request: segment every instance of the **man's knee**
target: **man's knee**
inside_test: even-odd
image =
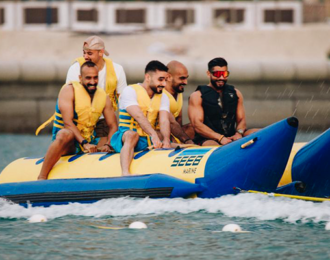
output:
[[[73,141],[75,137],[74,136],[73,132],[69,130],[65,129],[63,129],[57,133],[56,137],[56,141],[60,143],[61,144],[66,144]]]
[[[202,145],[203,146],[217,146],[220,144],[213,140],[207,140],[203,142]]]
[[[123,136],[123,141],[124,145],[126,143],[134,144],[134,147],[137,142],[138,142],[139,138],[139,134],[137,132],[131,131],[126,131]]]

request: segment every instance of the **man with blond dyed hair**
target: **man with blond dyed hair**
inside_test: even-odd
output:
[[[91,36],[86,39],[83,44],[83,57],[76,58],[74,62],[70,67],[67,74],[66,83],[74,81],[79,81],[80,72],[80,68],[83,63],[87,61],[91,61],[96,64],[96,65],[99,70],[99,81],[98,86],[106,92],[112,102],[114,110],[117,110],[118,97],[122,93],[123,89],[127,86],[126,77],[125,73],[122,66],[114,62],[109,58],[105,58],[104,55],[109,56],[109,54],[105,47],[104,41],[100,37],[96,36]],[[101,137],[100,143],[104,143],[107,139],[109,129],[102,115],[95,129],[96,133],[96,137]]]

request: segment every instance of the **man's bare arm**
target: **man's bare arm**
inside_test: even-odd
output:
[[[158,136],[156,132],[152,127],[148,120],[147,119],[144,115],[139,106],[135,105],[134,105],[127,107],[126,110],[138,123],[145,133],[146,132],[152,138],[155,148],[160,148],[162,147],[162,143],[160,141]]]
[[[189,100],[188,111],[188,115],[192,125],[197,133],[206,138],[212,140],[216,140],[217,142],[220,138],[221,140],[221,144],[225,144],[232,141],[227,139],[229,138],[224,137],[220,134],[215,132],[210,128],[203,123],[204,119],[204,110],[203,112],[201,93],[200,91],[195,91],[197,92],[192,93]]]
[[[236,92],[239,99],[238,98],[238,102],[236,114],[236,122],[237,126],[236,129],[241,129],[245,130],[246,129],[246,125],[245,110],[243,102],[243,97],[242,93],[238,90],[236,88]]]
[[[58,102],[59,108],[61,112],[65,128],[70,130],[72,131],[76,139],[80,144],[84,139],[81,135],[79,130],[75,124],[73,123],[74,113],[74,98],[75,100],[73,87],[71,84],[67,84],[64,88],[62,88],[59,94]]]
[[[238,103],[236,113],[236,130],[240,129],[245,130],[246,130],[246,126],[245,111],[243,103],[243,96],[241,92],[237,89],[236,88],[236,92],[238,97]],[[242,138],[244,136],[236,132],[233,136],[229,137],[230,139],[235,140]]]
[[[185,143],[190,140],[191,142],[189,143],[193,143],[189,136],[184,132],[181,126],[174,117],[173,114],[169,113],[170,114],[169,117],[170,121],[171,133],[176,137],[183,143]]]
[[[118,129],[118,125],[117,120],[113,107],[112,103],[109,97],[107,96],[106,100],[106,104],[104,109],[103,112],[104,117],[108,127],[109,127],[109,131],[108,136],[106,143],[106,144],[110,144],[110,141],[112,136]]]
[[[162,134],[163,138],[164,148],[171,148],[170,141],[170,136],[171,132],[170,127],[170,118],[169,120],[170,113],[167,111],[165,111],[161,110],[160,112],[159,110],[159,115],[160,133]]]
[[[176,119],[176,120],[181,127],[182,127],[182,108],[177,118]]]

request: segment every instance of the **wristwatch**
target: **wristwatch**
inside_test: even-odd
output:
[[[83,146],[89,142],[85,139],[80,143],[81,145],[82,146]]]
[[[243,137],[243,135],[245,131],[246,130],[241,129],[237,129],[236,132],[242,135]]]

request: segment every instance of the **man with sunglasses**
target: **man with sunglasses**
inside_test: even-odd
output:
[[[189,100],[188,113],[189,118],[196,132],[194,143],[205,146],[212,145],[224,145],[241,138],[246,135],[246,127],[245,112],[243,104],[243,97],[241,92],[232,85],[227,84],[228,76],[229,76],[228,65],[225,59],[221,58],[213,58],[208,64],[208,69],[207,74],[210,80],[209,85],[199,86],[191,95]]]
[[[90,61],[96,64],[99,69],[99,80],[98,86],[106,92],[112,102],[113,107],[116,112],[117,109],[118,97],[123,90],[127,85],[125,73],[122,66],[114,62],[109,58],[105,58],[104,55],[109,56],[109,54],[105,48],[104,41],[100,37],[96,36],[92,36],[87,38],[84,42],[83,47],[83,56],[76,59],[69,69],[67,74],[66,83],[68,84],[74,81],[79,81],[80,72],[80,68],[86,61]],[[109,131],[108,127],[102,114],[99,120],[96,127],[96,136],[101,138],[99,142],[101,144],[106,142]]]

